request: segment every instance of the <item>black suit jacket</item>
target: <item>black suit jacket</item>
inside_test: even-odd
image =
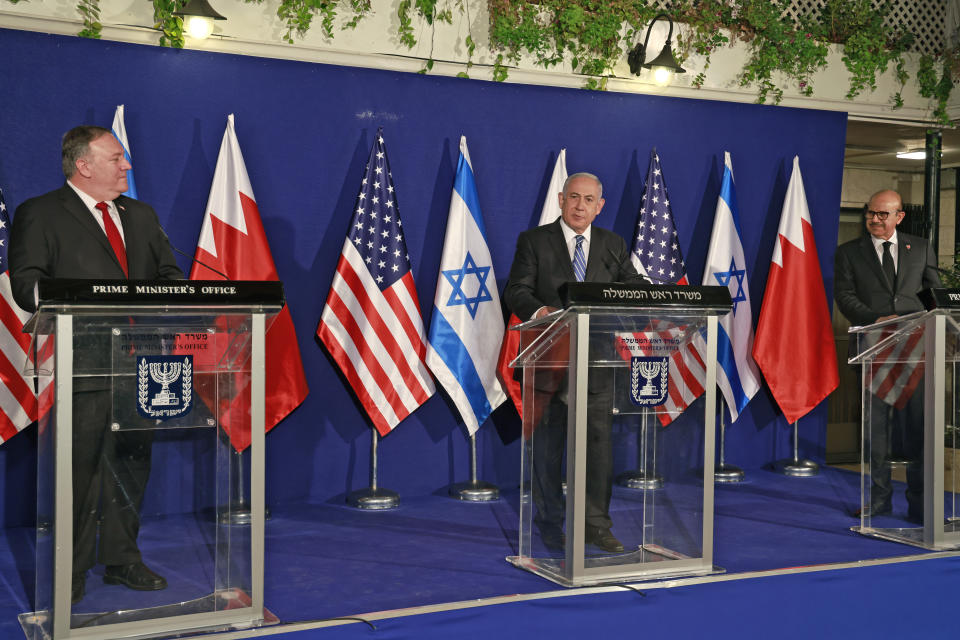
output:
[[[40,278],[79,278],[124,279],[125,275],[105,234],[73,189],[65,184],[59,189],[26,201],[17,208],[12,224],[9,254],[11,284],[15,300],[24,310],[35,311],[34,285]],[[174,258],[169,242],[159,223],[156,213],[149,205],[121,195],[114,202],[119,211],[127,256],[130,279],[179,279],[184,277]]]
[[[570,254],[564,241],[560,218],[554,222],[525,231],[519,236],[515,255],[504,296],[507,306],[522,320],[529,320],[538,309],[544,306],[561,308],[562,304],[558,290],[563,283],[575,280]],[[630,254],[623,239],[611,231],[593,226],[591,230],[590,250],[585,275],[585,282],[621,282],[638,283],[643,281],[630,261]]]
[[[897,273],[895,286],[888,282],[870,236],[866,235],[840,245],[835,255],[835,299],[841,312],[854,325],[868,325],[885,315],[904,315],[925,309],[918,297],[918,292],[926,288],[940,286],[940,282],[936,268],[937,262],[936,254],[926,239],[897,231],[898,256]]]

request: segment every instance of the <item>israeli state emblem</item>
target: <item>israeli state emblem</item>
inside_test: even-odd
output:
[[[193,407],[193,390],[192,385],[193,355],[180,355],[178,356],[141,356],[136,358],[137,370],[137,411],[144,418],[165,420],[186,415]]]
[[[646,357],[632,356],[630,363],[630,398],[634,405],[641,406],[659,406],[666,402],[668,387],[669,357]]]

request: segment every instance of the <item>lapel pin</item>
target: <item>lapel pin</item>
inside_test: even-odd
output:
[[[907,250],[910,250],[911,249],[911,245],[910,244],[906,244],[905,246]]]

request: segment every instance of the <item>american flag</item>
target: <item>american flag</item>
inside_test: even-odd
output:
[[[37,402],[32,379],[25,377],[23,372],[30,353],[30,336],[22,332],[24,324],[30,315],[20,309],[13,299],[9,276],[8,249],[10,221],[4,200],[2,190],[0,192],[0,286],[0,351],[0,443],[8,440],[37,418]]]
[[[658,155],[653,148],[631,255],[631,260],[638,272],[654,284],[688,285],[683,258]],[[664,427],[685,410],[704,390],[705,366],[694,342],[698,332],[688,333],[688,327],[672,325],[652,327],[647,331],[635,335],[630,344],[639,345],[655,343],[677,345],[671,353],[669,372],[668,398],[656,415]],[[631,355],[652,355],[642,348],[628,346],[621,340],[618,347],[622,356],[627,360]]]
[[[688,284],[677,232],[670,206],[669,198],[661,170],[659,158],[654,148],[651,153],[651,157],[632,251],[631,260],[638,272],[651,282],[657,284]]]
[[[425,364],[426,342],[421,312],[415,288],[381,128],[378,132],[365,171],[352,219],[318,328],[317,334],[341,369],[379,433],[384,437],[400,422],[434,394],[436,388]]]

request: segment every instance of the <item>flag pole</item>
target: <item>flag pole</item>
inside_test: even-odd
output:
[[[355,491],[349,494],[347,498],[347,503],[356,508],[366,510],[381,510],[399,507],[399,496],[396,492],[378,487],[378,444],[380,437],[376,429],[372,427],[370,469],[370,487]]]
[[[778,468],[783,475],[794,477],[812,477],[818,475],[819,471],[819,465],[814,461],[807,459],[801,459],[799,456],[799,446],[798,426],[799,420],[793,422],[793,457],[777,464]]]
[[[737,483],[743,481],[745,475],[742,469],[733,465],[729,465],[725,463],[725,402],[721,394],[718,408],[720,423],[720,435],[719,464],[715,466],[714,477],[715,482],[722,483]]]
[[[648,443],[648,425],[649,409],[643,408],[641,428],[638,444],[638,469],[621,473],[617,478],[617,484],[624,487],[637,490],[654,490],[662,488],[664,484],[663,477],[648,469],[646,464]]]
[[[470,453],[470,481],[465,483],[456,483],[450,486],[449,491],[450,497],[469,502],[486,502],[499,500],[499,490],[495,485],[478,480],[477,463],[477,452],[476,433],[469,435]]]
[[[230,471],[233,497],[226,506],[220,506],[217,510],[217,520],[220,524],[229,525],[250,525],[252,521],[251,506],[245,490],[245,478],[243,458],[243,453],[229,444],[229,437],[226,445],[231,447],[233,464]],[[270,519],[271,515],[269,507],[265,505],[265,519]]]

